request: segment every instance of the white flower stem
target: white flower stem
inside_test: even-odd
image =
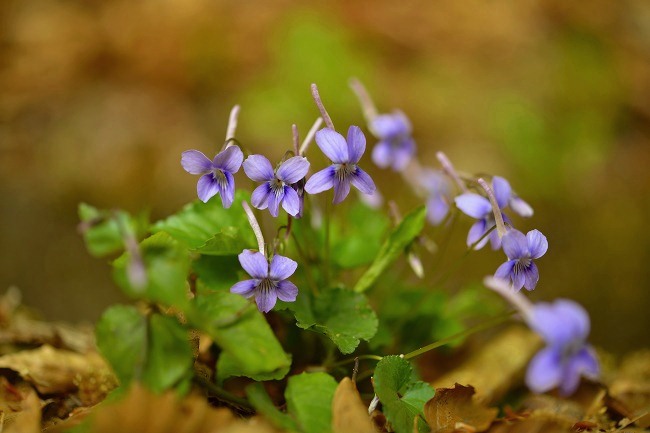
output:
[[[378,111],[364,85],[356,78],[350,78],[349,85],[357,97],[362,108],[363,112],[366,122],[370,124],[374,118],[378,115]]]
[[[240,107],[239,105],[235,105],[231,110],[227,127],[225,142],[225,148],[234,145],[230,142],[234,140],[237,126]]]
[[[451,162],[443,152],[439,151],[436,153],[436,157],[442,166],[444,172],[453,179],[463,193],[467,191],[467,189],[464,183],[461,179]]]
[[[327,127],[333,130],[335,130],[332,120],[324,106],[324,105],[320,97],[317,86],[314,82],[311,86],[311,90],[312,96],[316,104]]]
[[[480,178],[477,181],[483,188],[485,190],[491,204],[499,237],[500,239],[506,233],[506,229],[503,218],[502,214],[493,191],[491,187],[487,183],[484,179]]]
[[[318,117],[314,123],[312,127],[307,134],[300,147],[298,154],[300,156],[304,156],[308,148],[316,133],[320,127],[322,125],[323,121],[322,117]]]
[[[292,141],[295,155],[298,156],[300,151],[299,148],[300,143],[299,142],[299,134],[298,129],[296,124],[292,124]]]
[[[265,243],[261,229],[259,224],[252,210],[246,201],[242,201],[242,205],[247,215],[249,222],[257,240],[259,252],[263,255],[265,255]]]
[[[534,306],[524,295],[519,292],[514,291],[510,285],[505,280],[490,276],[486,276],[483,281],[484,285],[498,293],[513,306],[517,309],[527,323],[531,323]]]

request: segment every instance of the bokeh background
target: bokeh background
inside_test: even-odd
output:
[[[363,124],[361,112],[346,82],[356,75],[366,84],[382,112],[399,107],[411,117],[422,161],[435,165],[435,150],[442,150],[465,172],[502,174],[537,211],[533,221],[516,221],[523,230],[538,228],[548,236],[551,250],[539,263],[542,276],[534,300],[570,297],[584,304],[592,316],[592,341],[615,354],[650,344],[650,169],[650,2],[643,0],[593,0],[588,3],[547,0],[504,1],[400,0],[303,2],[283,0],[3,0],[0,4],[0,290],[15,285],[22,290],[26,302],[53,320],[94,321],[108,304],[120,299],[106,262],[89,257],[76,230],[78,201],[105,208],[148,209],[153,219],[164,217],[195,197],[195,177],[185,173],[179,165],[181,151],[193,148],[212,154],[223,141],[228,112],[235,102],[242,105],[238,137],[248,148],[278,159],[290,144],[292,122],[305,132],[318,114],[309,95],[309,84],[316,81],[336,125]],[[476,254],[466,272],[477,280],[503,262],[502,253],[490,254],[487,249]],[[400,193],[400,184],[390,172],[371,170],[386,197]],[[458,221],[457,251],[462,251],[469,219]]]

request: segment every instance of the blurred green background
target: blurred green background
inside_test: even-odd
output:
[[[595,0],[583,5],[567,1],[401,0],[304,2],[300,1],[127,0],[3,0],[0,11],[0,290],[16,284],[24,293],[25,301],[52,320],[95,320],[106,305],[120,299],[106,262],[89,257],[76,230],[78,201],[106,208],[149,209],[153,218],[164,217],[195,197],[196,178],[185,173],[179,165],[181,151],[193,148],[212,154],[223,140],[228,111],[235,102],[243,105],[238,133],[242,144],[277,161],[290,144],[292,122],[304,133],[318,114],[309,95],[309,83],[316,82],[336,125],[363,124],[361,112],[346,82],[353,75],[364,81],[382,112],[399,106],[412,120],[422,161],[435,165],[434,151],[444,150],[460,170],[503,175],[536,210],[533,220],[515,221],[521,230],[540,229],[550,239],[549,253],[539,261],[541,281],[532,296],[535,300],[569,297],[583,303],[592,315],[592,341],[615,353],[650,344],[650,229],[650,15],[650,3],[645,0]],[[465,270],[477,280],[503,262],[503,253],[477,252]],[[401,182],[376,169],[371,172],[387,197],[399,192]],[[469,218],[458,222],[455,251],[462,251]]]

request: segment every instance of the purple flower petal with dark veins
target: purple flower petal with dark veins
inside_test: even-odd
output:
[[[197,195],[201,201],[206,202],[216,194],[220,194],[224,208],[229,208],[234,200],[234,196],[235,186],[233,174],[237,172],[242,164],[243,158],[243,154],[239,147],[234,145],[228,147],[214,157],[212,161],[207,158],[202,152],[195,150],[184,151],[182,155],[181,164],[188,173],[198,175],[202,175],[197,184]]]
[[[533,260],[539,258],[546,252],[548,245],[546,238],[542,233],[537,230],[530,231],[525,237],[519,230],[511,229],[501,238],[503,250],[508,257],[508,261],[500,266],[495,273],[495,277],[507,280],[511,280],[513,289],[518,292],[523,286],[528,290],[534,290],[539,279],[539,275],[537,267]],[[531,254],[533,250],[536,254]]]
[[[287,159],[274,171],[268,159],[261,155],[250,155],[243,164],[245,172],[253,181],[264,182],[254,190],[251,199],[252,206],[262,210],[268,208],[273,217],[278,217],[280,204],[289,215],[296,216],[300,211],[300,200],[297,193],[291,186],[305,177],[310,165],[306,158],[298,156]]]
[[[239,294],[247,298],[254,296],[258,309],[266,313],[274,307],[278,298],[285,302],[294,302],[298,294],[298,288],[292,283],[286,280],[295,272],[297,266],[296,262],[284,256],[274,255],[270,262],[259,252],[244,250],[238,257],[241,265],[254,279],[245,280],[237,283],[230,288],[231,293]]]
[[[344,200],[350,192],[350,183],[365,194],[372,194],[376,189],[374,182],[368,174],[359,168],[357,164],[365,150],[365,137],[359,127],[351,126],[348,131],[347,142],[339,132],[326,128],[317,132],[315,137],[317,145],[334,164],[312,175],[305,185],[305,191],[311,194],[316,194],[334,187],[334,196],[333,203],[337,204]]]

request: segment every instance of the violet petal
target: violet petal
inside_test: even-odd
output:
[[[262,210],[268,208],[268,198],[272,191],[268,182],[264,182],[263,184],[258,186],[253,192],[251,196],[251,204],[256,208]]]
[[[257,284],[259,284],[259,280],[254,279],[251,279],[238,282],[231,287],[230,292],[232,293],[241,295],[247,298],[249,298],[254,295]]]
[[[562,379],[561,359],[561,355],[554,347],[548,347],[538,352],[533,358],[529,364],[526,374],[526,384],[534,393],[542,393],[550,390],[558,386]]]
[[[241,166],[244,158],[244,154],[238,146],[234,145],[228,147],[214,157],[213,162],[214,166],[222,169],[231,173],[236,173]]]
[[[278,287],[276,292],[279,299],[285,302],[294,302],[298,294],[298,289],[296,285],[289,281],[283,280],[278,283]]]
[[[201,201],[206,202],[215,195],[219,192],[219,187],[218,183],[214,178],[213,174],[210,172],[200,177],[197,186],[197,195]]]
[[[492,180],[492,188],[498,205],[500,209],[502,209],[507,206],[511,196],[511,188],[509,182],[505,179],[498,176],[494,176]]]
[[[329,128],[325,128],[316,132],[315,137],[316,143],[323,153],[334,163],[347,163],[349,160],[348,146],[344,136]]]
[[[370,176],[363,170],[361,168],[357,167],[356,171],[350,175],[349,179],[353,186],[354,186],[362,192],[366,194],[372,194],[376,189],[374,182]]]
[[[502,244],[503,250],[509,259],[517,259],[529,256],[528,247],[528,242],[526,236],[516,229],[509,229],[502,239]]]
[[[284,198],[282,202],[282,206],[288,214],[292,216],[296,216],[300,211],[300,206],[301,204],[300,199],[296,191],[292,188],[288,186],[284,186]]]
[[[189,150],[182,153],[181,164],[184,169],[189,173],[195,175],[204,174],[212,170],[212,163],[209,158],[201,152],[197,150]]]
[[[276,174],[279,179],[288,184],[292,184],[297,182],[301,179],[304,178],[309,170],[310,164],[307,159],[301,156],[295,156],[288,159],[282,163],[278,169]]]
[[[548,246],[548,242],[546,237],[539,231],[535,229],[536,230],[529,231],[526,236],[528,247],[529,252],[532,259],[536,259],[543,256],[547,252]]]
[[[279,281],[284,280],[290,277],[296,271],[297,267],[297,262],[287,257],[275,254],[271,261],[269,273],[269,278],[274,281]]]
[[[492,211],[490,203],[488,199],[475,193],[465,193],[458,196],[455,199],[456,206],[465,214],[476,219],[484,218],[487,215]]]
[[[332,188],[334,185],[335,174],[334,173],[335,169],[334,166],[330,166],[312,175],[307,181],[305,185],[305,191],[310,194],[316,194]]]
[[[273,167],[267,158],[261,155],[250,155],[243,163],[244,170],[247,176],[254,181],[259,182],[263,182],[275,179]]]
[[[268,277],[269,267],[268,263],[264,255],[259,252],[249,250],[245,250],[238,255],[239,262],[244,270],[252,277],[260,280]]]
[[[366,140],[365,136],[361,130],[358,126],[350,126],[348,130],[347,138],[348,152],[349,157],[348,162],[353,164],[357,164],[361,158],[365,151],[366,145]]]

